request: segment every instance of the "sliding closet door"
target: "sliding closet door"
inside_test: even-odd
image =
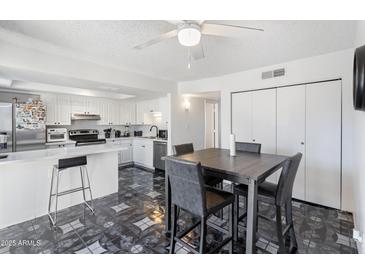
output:
[[[302,160],[298,169],[293,190],[293,197],[298,199],[305,200],[305,89],[305,85],[299,85],[301,86],[296,86],[280,88],[277,89],[277,154],[282,155],[291,156],[299,152],[303,154]]]
[[[308,201],[336,208],[340,208],[341,183],[340,179],[341,139],[341,81],[334,81],[306,85],[306,195]]]
[[[276,89],[265,89],[267,90],[254,91],[252,99],[252,138],[251,142],[260,143],[262,144],[261,149],[261,153],[267,153],[276,154]]]
[[[236,93],[232,94],[232,133],[236,135],[236,141],[243,142],[252,142],[252,92],[243,92],[241,93]]]
[[[254,91],[252,99],[253,104],[253,129],[252,131],[253,133],[251,142],[257,143],[261,143],[261,152],[264,153],[276,154],[276,89],[265,89],[267,90]],[[268,181],[274,183],[278,183],[278,177],[281,171],[279,171],[265,179]]]

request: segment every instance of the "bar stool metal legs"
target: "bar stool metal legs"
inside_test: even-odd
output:
[[[60,178],[63,171],[68,168],[60,169],[59,166],[54,166],[52,172],[50,192],[49,198],[48,209],[48,216],[51,222],[52,226],[56,227],[57,223],[58,205],[58,200],[60,196],[82,191],[83,197],[83,203],[91,210],[92,214],[96,213],[93,207],[93,200],[89,177],[88,172],[86,165],[79,166],[80,170],[81,182],[81,187],[74,188],[72,189],[59,192]],[[90,204],[87,200],[86,190],[88,192],[90,200]],[[52,206],[54,202],[54,210],[52,213]],[[72,165],[68,167],[73,167]]]

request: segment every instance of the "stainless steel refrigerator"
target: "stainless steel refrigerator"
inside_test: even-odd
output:
[[[45,148],[46,138],[45,116],[46,114],[45,108],[38,95],[16,94],[14,93],[0,92],[0,153],[21,151],[43,149]]]

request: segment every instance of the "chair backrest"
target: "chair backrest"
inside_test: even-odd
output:
[[[288,201],[292,198],[292,194],[293,188],[294,183],[298,168],[302,157],[302,153],[297,153],[297,154],[289,158],[284,164],[279,180],[277,188],[276,196],[275,201],[276,199],[276,205],[283,206]]]
[[[261,153],[261,144],[257,143],[240,142],[236,142],[236,149],[237,151],[250,152],[257,153]]]
[[[194,152],[194,148],[192,143],[188,143],[184,144],[176,145],[173,146],[174,154],[178,156],[181,155],[190,153]]]
[[[202,173],[201,164],[195,162],[180,160],[168,157],[165,161],[166,169],[168,176],[171,188],[171,202],[181,208],[186,210],[195,215],[201,216],[205,216],[206,210],[206,205],[205,188],[204,181]]]
[[[80,157],[76,157],[63,159],[59,159],[58,163],[58,167],[59,169],[63,169],[80,166],[87,165],[87,158],[86,156],[82,156]]]

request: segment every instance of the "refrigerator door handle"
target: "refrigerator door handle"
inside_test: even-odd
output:
[[[12,110],[12,151],[15,152],[16,152],[16,145],[17,147],[16,140],[16,98],[13,99]]]

